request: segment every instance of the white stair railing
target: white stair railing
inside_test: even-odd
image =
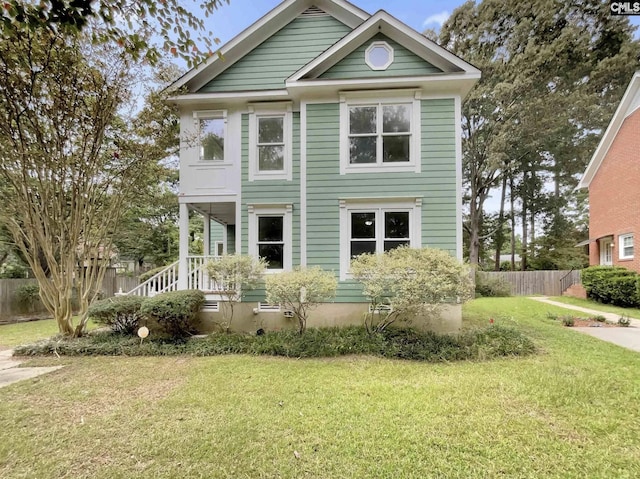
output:
[[[162,270],[127,293],[127,295],[132,295],[152,297],[157,294],[170,291],[174,291],[178,289],[178,260]]]
[[[187,281],[187,289],[194,289],[203,291],[209,293],[218,293],[235,289],[235,284],[231,281],[216,282],[209,277],[206,266],[209,262],[219,260],[221,256],[187,256],[187,263],[188,268]],[[142,283],[132,290],[125,294],[129,295],[146,296],[150,297],[160,293],[178,290],[178,260],[162,270],[152,277]]]

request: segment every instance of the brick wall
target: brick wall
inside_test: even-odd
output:
[[[590,219],[590,238],[598,238],[608,235],[614,235],[613,264],[640,272],[640,108],[625,119],[612,145],[589,187]],[[620,260],[618,236],[628,233],[634,233],[635,254],[633,260]],[[599,243],[590,243],[590,264],[594,265],[600,262]]]

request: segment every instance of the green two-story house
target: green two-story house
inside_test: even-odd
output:
[[[367,305],[358,284],[349,278],[350,259],[362,253],[379,253],[401,245],[438,247],[462,259],[461,202],[461,101],[481,75],[480,71],[383,11],[371,15],[344,0],[286,0],[220,49],[220,53],[178,79],[173,86],[184,92],[170,99],[179,107],[182,139],[180,158],[180,257],[177,268],[188,275],[167,270],[162,284],[176,289],[199,288],[208,293],[207,307],[215,321],[219,298],[202,265],[222,253],[239,253],[265,257],[270,274],[303,265],[320,265],[340,278],[336,299],[313,313],[310,326],[360,322]],[[245,330],[282,327],[287,319],[277,306],[264,304],[264,290],[250,291],[238,307],[234,326]],[[205,257],[189,254],[188,220],[190,209],[205,217]],[[441,330],[455,329],[459,325],[460,307],[450,307],[447,321],[434,327]]]

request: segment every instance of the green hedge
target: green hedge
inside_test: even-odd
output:
[[[141,307],[146,298],[138,296],[118,296],[94,302],[89,308],[88,313],[89,317],[99,324],[109,326],[114,332],[124,334],[133,334],[137,331],[141,317]]]
[[[195,325],[198,313],[204,304],[205,300],[205,296],[203,292],[199,290],[185,290],[183,291],[176,291],[159,294],[144,301],[141,308],[141,313],[150,320],[156,321],[161,328],[168,334],[174,337],[182,337],[187,336],[195,331]]]
[[[15,354],[24,356],[39,355],[95,356],[99,355],[154,356],[186,355],[207,356],[234,354],[268,355],[292,358],[334,357],[346,355],[361,354],[388,358],[434,362],[445,362],[465,360],[486,360],[501,357],[526,356],[536,353],[535,345],[529,337],[514,329],[497,326],[468,331],[456,335],[450,335],[404,329],[389,328],[383,332],[371,335],[363,327],[323,328],[309,330],[302,336],[293,330],[287,331],[271,332],[258,336],[243,334],[214,334],[204,338],[193,338],[178,340],[147,339],[141,342],[137,339],[109,333],[99,333],[76,339],[48,340],[15,348]]]
[[[603,266],[592,266],[582,271],[582,283],[586,290],[589,298],[599,302],[625,307],[633,307],[640,306],[640,276],[634,272],[621,267]]]

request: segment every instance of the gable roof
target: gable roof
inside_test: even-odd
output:
[[[634,75],[612,119],[599,144],[576,189],[588,188],[607,154],[617,135],[625,119],[640,108],[640,70],[634,74]]]
[[[331,15],[351,28],[355,28],[369,17],[368,13],[345,0],[285,0],[242,32],[227,43],[219,51],[219,55],[214,55],[204,62],[189,71],[167,88],[176,89],[186,85],[189,91],[196,91],[211,79],[218,75],[289,23],[296,17],[307,10],[319,9]]]
[[[381,33],[402,45],[432,65],[447,73],[467,73],[471,75],[480,75],[480,70],[414,30],[383,10],[379,10],[338,42],[292,75],[287,80],[287,85],[306,79],[313,79],[317,78],[365,42],[377,34]]]

